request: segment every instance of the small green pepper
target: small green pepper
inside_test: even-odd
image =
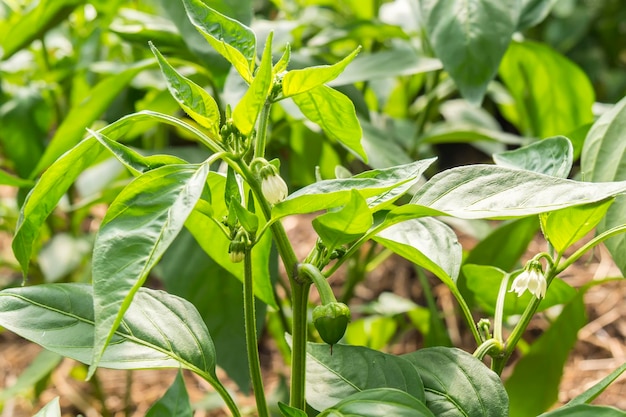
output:
[[[317,306],[313,311],[313,322],[323,341],[331,346],[337,343],[343,336],[351,317],[350,311],[347,305],[339,302],[332,302],[327,304]]]

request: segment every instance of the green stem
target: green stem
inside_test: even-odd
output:
[[[495,313],[494,320],[494,337],[498,342],[503,343],[503,335],[502,331],[503,317],[504,303],[510,277],[510,274],[506,274],[503,278],[500,286],[497,300]]]
[[[555,276],[559,274],[576,261],[585,253],[592,248],[602,242],[616,235],[626,232],[626,224],[612,228],[606,231],[597,236],[576,251],[568,258],[563,263],[558,266],[555,272]]]
[[[467,304],[456,286],[457,285],[453,285],[448,287],[456,299],[461,309],[463,315],[478,346],[482,343],[482,339],[468,305]]]
[[[503,347],[501,342],[493,338],[487,340],[480,345],[472,355],[481,361],[491,350],[498,347],[501,351]]]
[[[258,346],[255,309],[251,251],[246,248],[244,260],[244,283],[243,287],[244,299],[244,318],[246,345],[250,373],[259,417],[269,417],[269,412],[265,396],[258,351]]]
[[[325,305],[336,301],[334,294],[327,280],[318,269],[314,265],[307,263],[302,263],[297,266],[298,276],[306,276],[312,281],[316,288],[320,296],[322,304]]]
[[[264,158],[267,139],[267,134],[269,122],[270,113],[272,102],[267,100],[261,110],[260,115],[259,124],[257,134],[255,141],[254,154],[254,158]]]

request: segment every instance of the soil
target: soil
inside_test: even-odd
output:
[[[84,383],[85,366],[65,358],[52,374],[49,382],[37,396],[30,390],[5,402],[0,417],[19,417],[32,415],[54,397],[60,396],[64,417],[82,414],[86,417],[106,416],[123,417],[139,417],[144,415],[152,403],[160,397],[175,378],[176,370],[117,371],[102,369],[98,371],[96,383]],[[561,384],[558,405],[565,403],[626,362],[626,280],[619,280],[590,288],[585,297],[589,323],[579,331],[579,340],[569,358]],[[357,300],[366,301],[374,299],[383,291],[390,291],[418,302],[422,296],[419,284],[410,265],[401,259],[393,257],[369,274],[367,280],[355,291]],[[42,349],[7,331],[0,333],[0,390],[10,386],[30,363]],[[562,276],[569,284],[578,287],[594,279],[621,276],[605,248],[600,247],[595,253],[569,268]],[[444,314],[453,342],[471,352],[473,348],[471,337],[455,314],[455,303],[446,286],[431,278],[434,294]],[[192,403],[203,405],[194,413],[196,417],[229,415],[220,405],[209,385],[189,372],[184,373]],[[285,373],[285,367],[269,337],[263,337],[262,359],[269,390],[280,382],[278,375]],[[287,218],[284,223],[297,248],[299,258],[304,257],[313,240],[313,234],[305,225],[310,225],[310,218]],[[626,374],[624,374],[593,402],[626,410]],[[389,349],[397,353],[419,348],[419,337],[410,334]],[[531,335],[539,334],[549,323],[539,315],[531,324]],[[543,249],[539,237],[529,248],[529,254]],[[238,402],[250,405],[249,415],[253,415],[251,398],[239,396]],[[465,249],[472,244],[471,239],[460,236]],[[0,239],[0,250],[5,256],[6,240]],[[227,383],[228,389],[236,390],[233,384]],[[332,284],[341,285],[340,277]],[[224,374],[217,374],[222,378],[227,379]]]

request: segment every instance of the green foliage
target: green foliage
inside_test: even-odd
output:
[[[173,416],[190,416],[193,412],[185,385],[184,380],[182,376],[182,372],[178,372],[174,381],[163,396],[146,412],[146,417]]]

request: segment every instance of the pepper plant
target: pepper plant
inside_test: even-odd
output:
[[[500,377],[534,314],[558,303],[578,313],[585,288],[577,292],[557,277],[593,247],[626,231],[623,221],[608,227],[567,257],[566,251],[601,222],[604,227],[620,217],[607,218],[608,209],[626,192],[626,181],[586,182],[567,179],[573,164],[573,146],[567,138],[558,135],[515,150],[494,155],[495,165],[471,165],[445,170],[421,182],[435,157],[333,179],[321,179],[292,193],[281,177],[280,159],[267,160],[266,152],[272,109],[288,99],[311,121],[365,164],[369,156],[361,144],[362,130],[351,100],[326,84],[336,79],[359,53],[359,47],[336,64],[289,70],[290,50],[288,46],[278,60],[273,60],[271,32],[257,63],[257,38],[252,29],[208,7],[202,0],[184,0],[185,9],[192,24],[248,85],[237,105],[221,109],[213,96],[175,69],[153,44],[149,44],[172,96],[192,121],[149,110],[132,113],[99,130],[89,130],[87,137],[56,160],[41,176],[23,204],[12,247],[26,278],[39,229],[82,171],[109,154],[118,159],[134,177],[109,206],[98,232],[93,251],[92,284],[60,283],[6,289],[0,292],[0,325],[48,349],[89,365],[88,379],[100,366],[117,369],[180,368],[192,371],[212,385],[234,417],[243,413],[215,373],[221,357],[198,309],[187,299],[143,286],[155,267],[168,269],[163,256],[186,256],[175,248],[175,241],[185,228],[211,260],[242,282],[243,322],[249,376],[259,417],[271,414],[261,371],[257,335],[267,305],[281,313],[285,340],[290,347],[290,382],[288,403],[277,403],[282,416],[457,416],[519,416],[525,405],[510,404],[507,389],[515,391],[516,374],[504,385]],[[477,346],[472,355],[454,347],[436,346],[401,355],[340,343],[352,317],[348,305],[337,301],[328,280],[371,240],[437,276],[452,292]],[[441,218],[521,220],[537,216],[549,248],[518,269],[504,270],[496,266],[465,263],[461,272],[462,254],[456,235]],[[165,154],[145,156],[119,142],[136,124],[148,121],[172,125],[207,148],[211,155],[199,164]],[[433,34],[433,48],[467,99],[480,102],[507,46],[494,45],[486,61],[492,69],[468,80],[452,50],[445,50],[437,35],[441,17],[450,14],[442,2],[424,2],[428,25]],[[305,258],[299,260],[281,222],[286,216],[321,212],[311,223],[319,239]],[[541,414],[547,416],[570,415],[624,416],[619,410],[587,404],[625,369],[621,368],[561,409]],[[600,143],[623,110],[623,103],[597,121],[584,144],[589,148],[582,165],[596,165]],[[148,414],[157,416],[159,407],[175,407],[180,416],[191,414],[181,377]],[[323,343],[309,343],[309,294],[314,286],[322,302],[312,310],[312,322]],[[493,310],[493,319],[475,322],[467,292],[473,295],[474,302]],[[274,280],[271,248],[275,248],[286,270],[287,283]],[[52,401],[39,415],[57,415],[58,404]],[[521,315],[508,333],[505,316]],[[468,288],[462,291],[457,282],[462,271]],[[217,281],[231,277],[205,276],[205,280]],[[282,283],[286,300],[276,296]],[[190,278],[181,273],[175,280],[182,282]],[[542,413],[551,404],[538,404]]]

